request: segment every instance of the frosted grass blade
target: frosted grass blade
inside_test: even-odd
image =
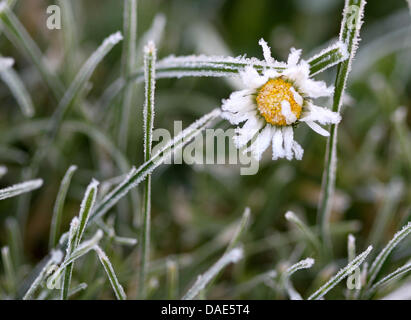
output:
[[[126,300],[127,298],[123,288],[119,282],[111,263],[107,256],[99,246],[95,246],[94,249],[96,252],[105,270],[113,289],[118,300]]]
[[[75,217],[72,222],[69,234],[69,242],[66,255],[68,257],[72,256],[79,245],[81,241],[89,219],[90,214],[96,199],[98,182],[94,178],[87,188],[81,204],[80,209],[79,218]],[[71,280],[71,276],[73,267],[73,264],[69,264],[65,271],[65,272],[62,290],[62,299],[64,300],[68,298],[68,294]]]
[[[198,134],[204,129],[208,127],[221,113],[220,109],[215,109],[192,124],[184,130],[168,143],[160,150],[150,158],[150,160],[142,164],[138,169],[132,168],[122,183],[117,186],[114,190],[104,197],[102,201],[96,204],[96,207],[93,211],[90,220],[93,220],[104,215],[109,210],[123,197],[133,188],[143,181],[152,171],[160,165],[177,150],[181,148],[188,143]]]
[[[371,251],[373,246],[369,246],[366,251],[365,251],[359,255],[354,259],[345,267],[338,272],[338,273],[322,286],[307,299],[310,300],[318,300],[320,299],[333,288],[341,281],[345,278],[349,276],[355,269],[361,265]]]
[[[52,117],[51,132],[52,139],[54,138],[66,112],[81,92],[85,87],[91,76],[98,65],[117,43],[122,40],[122,36],[120,32],[116,32],[105,39],[101,45],[93,53],[82,66],[77,75],[65,93]]]
[[[43,281],[48,273],[49,273],[52,266],[60,263],[63,257],[62,251],[58,250],[53,251],[51,252],[51,256],[50,258],[44,265],[37,276],[31,284],[27,291],[26,292],[23,297],[23,300],[27,300],[31,299],[36,290]]]
[[[66,172],[62,180],[57,196],[53,211],[53,215],[51,225],[49,244],[50,249],[54,248],[57,244],[59,239],[58,235],[61,229],[61,222],[63,214],[63,210],[66,197],[71,180],[74,173],[77,169],[77,166],[71,165]]]
[[[167,276],[166,274],[168,293],[168,298],[169,300],[176,299],[178,294],[178,277],[179,273],[178,264],[174,259],[170,259],[166,261]]]
[[[248,227],[251,213],[250,208],[246,207],[244,211],[243,215],[237,229],[228,246],[226,250],[226,253],[235,247],[236,247],[244,234]]]
[[[351,66],[357,50],[360,39],[359,37],[364,15],[365,0],[346,0],[344,9],[340,35],[340,42],[347,44],[348,59],[339,63],[336,77],[332,111],[336,112],[340,112],[343,103],[343,99],[349,74],[351,70]],[[330,218],[332,200],[334,196],[335,182],[337,162],[337,140],[338,124],[331,125],[330,136],[327,141],[327,147],[325,159],[325,167],[323,177],[320,202],[318,209],[318,221],[321,227],[322,235],[322,241],[324,242],[326,251],[330,254],[332,247],[329,222]],[[355,17],[352,20],[352,11],[354,10]]]
[[[5,175],[7,174],[8,170],[6,166],[0,165],[0,178],[1,178]]]
[[[49,67],[44,61],[42,53],[27,31],[18,19],[10,9],[5,1],[0,3],[0,24],[6,35],[22,53],[29,57],[40,73],[43,79],[51,90],[56,100],[59,100],[63,93],[63,87],[59,79],[52,72]]]
[[[311,258],[307,258],[303,260],[302,260],[288,268],[282,275],[282,279],[284,287],[289,295],[291,300],[302,300],[302,298],[300,294],[295,290],[291,283],[290,278],[294,273],[300,270],[311,268],[314,264],[315,260]]]
[[[36,180],[32,180],[13,185],[9,187],[2,189],[0,189],[0,200],[3,200],[8,198],[17,196],[21,194],[26,193],[39,188],[41,187],[43,183],[43,179],[34,179]]]
[[[406,273],[411,271],[411,263],[408,263],[403,266],[397,269],[380,280],[374,285],[369,290],[368,294],[371,294],[377,290],[381,287],[394,280],[400,277]]]
[[[383,265],[386,260],[390,254],[401,241],[411,233],[411,222],[410,222],[394,235],[394,236],[378,255],[372,263],[368,273],[369,277],[367,283],[368,289],[372,285]]]
[[[289,221],[297,226],[297,227],[301,232],[307,239],[311,244],[313,248],[318,252],[316,253],[320,253],[320,243],[318,238],[304,222],[297,216],[293,212],[289,211],[285,214],[285,218]]]
[[[203,274],[199,276],[194,284],[181,299],[186,300],[191,300],[195,298],[206,286],[213,278],[217,276],[217,274],[229,264],[232,263],[236,263],[243,258],[243,248],[234,248],[228,252],[223,255],[212,267]]]
[[[155,106],[155,77],[156,55],[156,49],[153,42],[149,42],[144,49],[145,84],[145,99],[143,115],[144,119],[144,161],[147,162],[151,158],[152,140],[152,133],[154,124]],[[143,213],[143,230],[141,239],[141,256],[140,279],[139,285],[140,287],[140,295],[144,298],[146,294],[146,269],[149,262],[150,252],[150,237],[151,215],[151,176],[149,173],[144,184]]]
[[[179,78],[184,77],[226,77],[235,76],[247,66],[253,66],[257,71],[261,72],[265,69],[274,69],[278,71],[283,71],[284,67],[280,65],[278,67],[269,65],[265,62],[256,58],[235,57],[217,56],[194,55],[190,56],[169,56],[159,61],[156,68],[157,79],[175,77]],[[309,60],[310,68],[312,74],[317,74],[347,59],[347,47],[340,42],[323,51]],[[143,81],[143,71],[139,71],[131,78],[137,81]]]

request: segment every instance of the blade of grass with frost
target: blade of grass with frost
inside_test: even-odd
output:
[[[43,183],[43,179],[34,179],[36,180],[32,180],[13,185],[9,187],[2,189],[0,189],[0,200],[3,200],[12,197],[17,196],[21,194],[26,193],[39,188],[41,187]]]
[[[284,287],[289,295],[290,299],[293,300],[302,300],[302,298],[300,294],[295,290],[291,283],[290,278],[294,273],[298,271],[303,269],[307,269],[312,267],[315,261],[315,260],[311,258],[307,258],[303,260],[302,260],[288,268],[283,274],[282,276],[282,280]]]
[[[213,278],[217,276],[217,274],[229,264],[232,263],[236,263],[243,258],[243,248],[234,248],[228,252],[223,255],[212,267],[203,274],[199,276],[194,284],[181,299],[186,300],[191,300],[195,298],[206,286]]]
[[[273,281],[277,276],[277,272],[274,270],[270,270],[268,271],[263,273],[256,276],[250,280],[237,286],[232,290],[233,294],[233,295],[238,296],[251,290],[255,287],[261,284],[268,284],[269,281]]]
[[[123,11],[123,32],[124,36],[121,65],[122,64],[121,72],[124,79],[128,78],[130,74],[134,72],[136,68],[136,51],[137,29],[137,0],[124,0],[123,3],[124,8]],[[134,88],[134,83],[127,83],[125,89],[123,90],[120,124],[119,129],[118,144],[121,149],[125,151],[127,147],[129,122]]]
[[[76,250],[79,245],[81,241],[89,219],[90,214],[96,199],[98,182],[94,178],[87,188],[83,199],[81,204],[80,209],[79,217],[73,219],[70,229],[69,238],[69,243],[67,248],[66,255],[68,257],[72,256],[74,251]],[[73,264],[69,264],[65,271],[62,289],[61,296],[63,300],[67,299],[70,286],[72,271],[74,266]]]
[[[349,73],[351,72],[352,62],[356,53],[360,39],[359,36],[363,20],[364,10],[366,0],[346,0],[344,9],[340,35],[340,41],[346,44],[349,55],[348,59],[339,63],[336,77],[332,111],[340,113]],[[325,160],[325,167],[323,177],[321,192],[321,197],[318,210],[318,221],[321,227],[322,235],[322,241],[324,242],[326,251],[331,254],[332,245],[330,235],[329,222],[331,211],[331,206],[334,195],[337,160],[337,140],[338,124],[331,125],[330,135],[327,141],[327,146]],[[352,15],[354,10],[354,18]]]
[[[59,100],[63,93],[63,87],[60,81],[55,74],[54,75],[47,64],[46,64],[42,53],[27,31],[18,19],[10,9],[5,1],[0,2],[0,24],[6,35],[20,50],[24,54],[29,57],[40,73],[43,79],[51,90],[56,100]]]
[[[126,295],[123,288],[119,282],[114,270],[114,269],[110,261],[107,256],[99,246],[95,246],[94,249],[98,255],[99,259],[103,266],[105,270],[110,282],[113,289],[118,300],[126,300]]]
[[[61,229],[61,222],[63,214],[63,210],[66,197],[71,180],[74,173],[77,169],[77,166],[71,165],[66,172],[62,180],[57,196],[55,204],[53,210],[53,215],[51,225],[49,244],[49,249],[53,248],[57,245],[58,241],[58,235]]]
[[[13,95],[17,101],[24,115],[31,118],[34,114],[34,109],[32,101],[30,96],[19,76],[18,73],[13,70],[12,67],[15,61],[11,58],[0,57],[0,77],[2,81],[6,83]]]
[[[81,291],[85,290],[86,288],[87,290],[88,285],[85,283],[81,283],[69,291],[68,298],[70,298],[75,295]]]
[[[89,81],[91,76],[98,65],[117,43],[122,40],[122,36],[120,32],[116,32],[105,39],[98,48],[87,60],[83,65],[77,74],[77,75],[65,93],[52,117],[51,134],[53,139],[63,119],[65,114],[82,90],[86,87],[86,83]]]
[[[61,250],[53,250],[51,253],[51,258],[45,263],[37,276],[31,284],[27,291],[26,292],[23,297],[23,300],[27,300],[31,299],[36,290],[43,281],[50,270],[52,266],[60,263],[63,257]]]
[[[116,188],[103,198],[101,202],[97,203],[90,217],[90,222],[91,222],[101,217],[132,189],[144,180],[148,174],[149,174],[160,165],[177,150],[181,149],[185,145],[191,141],[196,136],[209,126],[215,119],[219,117],[221,113],[221,109],[215,109],[199,119],[184,130],[175,137],[153,156],[149,161],[142,164],[138,169],[134,168],[131,169],[124,180]],[[29,280],[34,278],[41,268],[48,264],[52,256],[49,254],[41,261],[33,272],[28,278]],[[64,234],[59,241],[59,247],[64,247],[66,244],[66,238],[63,238]],[[21,290],[26,290],[27,282],[23,282]]]
[[[152,140],[152,133],[154,124],[155,104],[155,76],[156,54],[156,49],[153,42],[149,42],[144,49],[145,84],[145,99],[143,116],[144,118],[144,161],[147,162],[151,158]],[[143,228],[141,244],[141,262],[139,283],[141,296],[144,297],[146,292],[145,287],[147,267],[150,255],[150,237],[151,215],[151,175],[149,174],[146,179],[144,185],[143,214]]]
[[[235,247],[236,247],[244,234],[248,227],[249,222],[250,218],[250,208],[246,207],[244,211],[243,215],[237,229],[228,246],[226,250],[226,253]]]
[[[403,266],[397,269],[380,280],[374,285],[369,289],[368,293],[369,295],[373,293],[381,287],[394,280],[400,277],[406,273],[411,271],[411,263],[408,263]]]
[[[166,297],[170,300],[176,299],[178,294],[178,277],[179,273],[178,264],[174,259],[168,259],[166,263],[166,267],[167,271],[166,275],[168,292],[168,297]]]
[[[147,161],[141,165],[138,169],[132,168],[122,183],[120,184],[104,198],[101,202],[97,203],[90,219],[93,220],[104,215],[109,210],[123,197],[133,188],[143,181],[152,171],[160,165],[177,150],[181,149],[185,145],[191,141],[196,136],[211,124],[215,119],[219,117],[221,113],[221,109],[215,109],[204,116],[185,129],[164,146],[162,149],[157,152]]]
[[[349,234],[347,240],[347,245],[348,261],[349,263],[354,260],[354,259],[356,255],[356,241],[355,237],[351,234]],[[347,298],[348,300],[352,300],[353,299],[355,295],[353,291],[354,290],[347,289],[346,294],[347,294]]]
[[[368,289],[373,283],[382,267],[382,266],[392,251],[401,241],[411,233],[411,222],[410,222],[394,235],[394,236],[389,242],[383,249],[375,259],[371,265],[368,275],[369,275],[367,283]]]
[[[23,114],[27,117],[31,117],[35,114],[33,103],[31,97],[26,88],[24,84],[15,70],[11,68],[7,68],[0,71],[0,77],[2,81],[6,83],[21,109]]]
[[[265,69],[274,69],[278,71],[282,71],[284,67],[273,67],[265,62],[256,58],[232,57],[219,56],[194,55],[190,56],[183,56],[179,57],[171,56],[165,58],[159,61],[156,68],[157,79],[162,78],[169,78],[176,77],[178,78],[191,76],[194,77],[226,77],[236,75],[247,66],[253,66],[257,71],[261,72]],[[343,61],[347,60],[347,50],[345,45],[338,43],[314,57],[314,60],[309,62],[310,66],[310,72],[318,73]],[[142,81],[143,77],[143,71],[140,71],[130,77],[136,81]]]
[[[13,295],[15,294],[16,286],[16,281],[15,274],[9,248],[10,247],[6,246],[2,248],[1,249],[1,253],[2,257],[3,265],[5,272],[6,281],[8,285],[8,291]]]
[[[289,211],[285,214],[285,218],[292,223],[296,225],[301,232],[307,239],[311,244],[314,249],[315,249],[317,253],[320,253],[320,249],[321,247],[319,239],[317,237],[305,223],[297,216],[293,213],[293,212]]]
[[[309,300],[318,300],[320,299],[340,282],[345,278],[349,276],[355,269],[361,265],[371,251],[373,246],[369,246],[366,251],[363,252],[350,262],[347,266],[342,269],[333,277],[326,283],[322,286],[307,299]]]

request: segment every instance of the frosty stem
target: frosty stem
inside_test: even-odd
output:
[[[332,110],[335,112],[340,112],[342,107],[344,94],[349,73],[351,69],[352,62],[358,46],[360,29],[362,25],[362,19],[366,0],[346,0],[341,28],[340,41],[346,44],[349,55],[348,59],[339,63],[337,73],[335,84],[335,90],[333,100],[333,105]],[[330,136],[327,142],[327,148],[325,158],[325,167],[323,175],[322,189],[318,212],[318,221],[321,227],[322,239],[327,252],[331,254],[332,242],[331,244],[329,225],[330,221],[331,207],[333,199],[335,186],[337,155],[337,142],[338,124],[331,125]]]

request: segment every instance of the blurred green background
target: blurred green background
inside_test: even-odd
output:
[[[152,264],[150,268],[152,283],[151,298],[166,298],[165,262],[167,258],[176,259],[180,265],[179,294],[183,293],[192,280],[220,256],[245,207],[250,207],[252,220],[243,242],[247,257],[240,263],[227,269],[209,293],[209,298],[287,298],[274,280],[243,290],[242,284],[271,269],[283,270],[284,266],[313,254],[284,218],[286,210],[293,210],[311,226],[316,226],[316,211],[321,184],[326,140],[300,126],[295,134],[305,150],[303,161],[272,161],[268,151],[261,162],[258,175],[241,177],[238,166],[221,165],[193,166],[181,165],[163,166],[154,172],[152,184]],[[292,278],[296,289],[306,297],[333,272],[346,263],[346,239],[349,232],[357,237],[358,253],[372,243],[380,249],[411,216],[411,144],[409,107],[411,103],[411,16],[405,0],[371,0],[367,4],[359,51],[353,65],[339,133],[337,187],[332,216],[333,224],[334,261],[319,261],[312,269],[298,273]],[[101,97],[109,85],[120,76],[121,44],[116,46],[96,69],[86,98],[72,108],[54,146],[41,166],[38,176],[44,179],[44,186],[30,195],[0,201],[0,246],[6,245],[15,222],[22,233],[22,244],[12,252],[21,263],[17,271],[20,280],[48,251],[47,244],[53,205],[63,174],[72,163],[79,167],[72,180],[64,211],[64,230],[77,211],[86,187],[92,177],[104,181],[124,173],[108,148],[89,135],[93,128],[119,148],[129,164],[139,166],[143,158],[142,110],[143,106],[143,85],[136,85],[132,112],[127,123],[119,124],[116,114],[121,107],[120,98],[105,106]],[[181,55],[197,53],[256,57],[262,59],[262,53],[257,41],[262,37],[270,43],[275,59],[286,59],[290,47],[303,48],[303,58],[308,58],[337,39],[342,15],[343,0],[206,0],[139,0],[138,5],[138,41],[150,27],[156,15],[163,14],[166,22],[158,53],[160,59],[170,54]],[[62,30],[48,30],[46,26],[46,7],[55,2],[38,0],[19,0],[14,11],[43,52],[48,62],[67,86],[85,60],[107,35],[122,29],[122,0],[72,0],[76,44],[70,58],[74,67],[68,69],[62,41]],[[0,164],[7,165],[8,173],[0,181],[0,188],[25,180],[25,171],[39,145],[44,126],[57,105],[33,65],[5,36],[0,34],[0,53],[15,58],[15,67],[28,89],[34,102],[36,114],[30,119],[24,117],[6,86],[0,82]],[[155,127],[173,129],[173,120],[183,120],[184,126],[216,107],[235,89],[225,79],[207,78],[162,79],[157,82]],[[106,247],[122,283],[133,296],[137,281],[138,249],[107,242]],[[112,298],[111,290],[93,257],[86,257],[75,271],[75,282],[88,282],[91,287],[76,298]],[[139,237],[140,206],[128,197],[112,210],[108,220],[122,236]],[[390,271],[411,257],[411,243],[408,239],[391,258]],[[118,126],[129,126],[128,145],[122,149],[118,144]],[[334,68],[317,77],[332,85],[335,74]],[[329,298],[341,298],[344,290],[332,290]]]

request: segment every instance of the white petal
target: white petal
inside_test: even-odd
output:
[[[271,125],[266,125],[265,127],[260,133],[252,144],[250,149],[254,158],[258,161],[260,160],[263,153],[269,146],[272,140],[273,134],[273,130]]]
[[[254,111],[244,112],[239,112],[235,113],[229,112],[223,112],[221,115],[222,118],[228,120],[231,124],[238,125],[238,124],[247,120],[253,117],[257,114],[256,111],[252,110]]]
[[[307,124],[312,130],[321,135],[324,136],[328,137],[330,135],[328,131],[324,129],[319,125],[314,122],[310,121],[306,121]]]
[[[248,111],[255,109],[255,105],[253,102],[253,98],[252,94],[255,91],[251,90],[240,90],[242,91],[237,91],[232,93],[229,98],[222,101],[222,110],[231,112]]]
[[[301,106],[303,105],[304,101],[301,95],[296,91],[294,87],[291,87],[290,90],[292,92],[294,100]]]
[[[268,79],[264,76],[259,75],[259,74],[253,67],[249,66],[248,66],[244,69],[245,70],[240,72],[240,75],[243,82],[246,87],[252,89],[256,89],[260,87],[267,82]]]
[[[293,159],[293,152],[292,148],[294,140],[294,135],[293,128],[290,126],[286,126],[282,128],[283,137],[284,141],[284,145],[285,155],[288,161]]]
[[[286,100],[283,100],[281,103],[281,114],[283,115],[286,120],[287,125],[289,125],[295,122],[297,119],[296,115],[292,112],[290,103]]]
[[[326,83],[322,81],[316,81],[308,78],[302,81],[300,80],[298,84],[300,90],[307,96],[314,98],[331,96],[332,95],[334,91],[334,87],[327,87]]]
[[[305,107],[305,109],[300,120],[301,122],[315,121],[319,122],[321,124],[336,124],[340,122],[342,117],[338,114],[340,113],[334,112],[332,111],[327,108],[317,106],[311,103],[308,103],[307,107]]]
[[[271,79],[279,77],[281,74],[275,70],[273,69],[268,69],[264,71],[264,75],[267,79]]]
[[[260,129],[264,126],[265,122],[261,119],[254,116],[255,117],[253,117],[246,121],[242,128],[238,128],[235,130],[237,134],[237,135],[233,137],[233,140],[235,147],[239,149],[243,147],[257,134]]]
[[[298,160],[302,160],[302,159],[304,152],[303,148],[295,141],[294,140],[292,148],[296,159]]]
[[[298,65],[290,67],[283,71],[283,75],[295,83],[298,89],[301,89],[301,87],[309,78],[310,72],[310,68],[308,63],[304,61],[300,61],[302,62]]]
[[[271,49],[268,45],[266,41],[262,38],[259,41],[259,45],[262,47],[263,53],[264,58],[268,64],[274,64],[275,60],[272,57],[271,53]]]
[[[273,151],[272,159],[275,160],[282,158],[285,156],[285,151],[283,147],[283,137],[282,130],[278,128],[274,127],[273,126],[274,132],[272,140],[272,153]]]
[[[289,66],[293,66],[297,65],[299,61],[301,56],[302,50],[296,50],[295,48],[291,48],[290,54],[289,54],[287,63]]]

